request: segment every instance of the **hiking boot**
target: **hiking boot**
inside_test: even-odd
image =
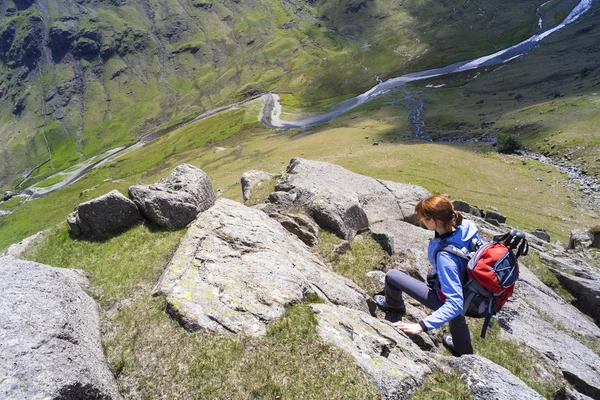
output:
[[[454,355],[459,356],[461,355],[456,351],[456,350],[454,346],[453,339],[451,335],[446,335],[442,337],[442,342]]]
[[[403,305],[399,307],[394,306],[390,306],[386,301],[386,299],[384,295],[378,295],[374,296],[374,301],[379,309],[386,312],[394,312],[404,314],[406,310],[404,305]]]

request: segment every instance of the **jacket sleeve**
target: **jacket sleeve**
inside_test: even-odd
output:
[[[446,299],[443,305],[437,310],[420,322],[427,328],[427,331],[435,329],[452,320],[462,312],[464,303],[462,283],[459,267],[461,262],[456,256],[444,251],[440,251],[437,255],[437,263],[436,263],[440,288]]]

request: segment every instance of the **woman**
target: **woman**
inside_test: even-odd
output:
[[[433,268],[433,276],[437,275],[433,289],[422,282],[394,269],[387,272],[385,284],[385,296],[375,296],[375,301],[381,310],[403,312],[405,307],[401,292],[404,292],[435,312],[415,324],[402,322],[395,323],[394,327],[406,333],[415,334],[436,329],[448,322],[451,335],[443,338],[443,343],[460,355],[473,353],[469,330],[465,318],[461,313],[463,309],[463,283],[466,278],[466,270],[467,260],[449,252],[440,249],[446,245],[452,245],[465,252],[470,252],[474,242],[479,240],[477,228],[471,221],[463,220],[462,215],[454,210],[452,203],[446,197],[438,195],[420,201],[414,209],[427,229],[435,231],[435,238],[429,242],[428,256]]]

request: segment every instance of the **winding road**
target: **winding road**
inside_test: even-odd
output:
[[[485,56],[470,60],[455,63],[444,67],[406,74],[380,83],[364,93],[336,104],[330,112],[304,119],[289,121],[285,121],[281,119],[282,108],[278,94],[270,94],[271,99],[265,101],[264,108],[259,119],[268,126],[278,128],[301,128],[323,123],[349,111],[358,106],[383,95],[391,90],[402,86],[407,83],[460,72],[472,70],[482,67],[496,65],[508,62],[525,54],[547,37],[575,21],[592,7],[594,0],[581,0],[561,23],[551,28],[536,34],[525,40],[510,47]],[[539,19],[538,25],[542,30],[542,21],[540,10],[547,2],[538,7],[536,11]]]
[[[378,79],[379,83],[368,91],[350,99],[340,102],[333,106],[332,111],[309,118],[291,121],[285,121],[281,119],[282,109],[279,96],[275,94],[263,94],[263,106],[258,116],[259,120],[269,127],[280,128],[300,128],[315,125],[330,120],[380,96],[407,83],[426,79],[508,62],[525,54],[545,38],[572,23],[591,8],[595,0],[581,0],[561,23],[551,28],[536,34],[525,40],[510,47],[482,57],[452,64],[444,67],[406,74],[383,82]],[[48,187],[39,187],[33,185],[24,190],[21,195],[34,199],[58,190],[78,180],[95,168],[123,155],[123,153],[142,146],[163,135],[181,127],[224,111],[234,109],[257,98],[255,97],[245,101],[209,111],[189,121],[167,129],[144,136],[135,144],[110,150],[103,155],[76,165],[65,171],[58,172],[47,179],[57,176],[63,177],[62,181]],[[538,25],[542,31],[542,20],[540,10],[547,2],[538,7],[536,13],[539,19]]]

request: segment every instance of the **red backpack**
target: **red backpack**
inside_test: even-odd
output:
[[[484,339],[488,327],[491,326],[490,319],[501,309],[513,292],[515,284],[519,276],[519,267],[517,259],[522,255],[527,255],[529,246],[524,233],[514,229],[504,235],[495,237],[493,242],[483,243],[478,240],[475,251],[467,254],[454,246],[442,242],[436,253],[440,251],[446,251],[468,260],[466,280],[463,284],[463,290],[464,302],[462,315],[477,318],[486,318],[480,335]]]

